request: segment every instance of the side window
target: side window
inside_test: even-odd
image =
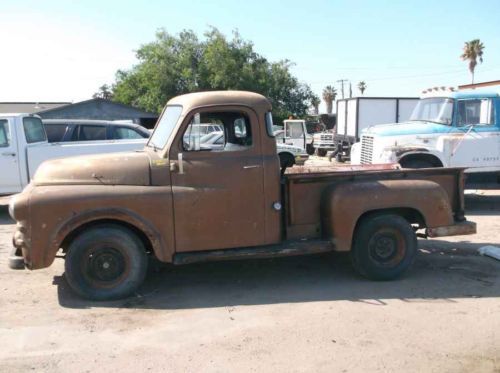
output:
[[[145,137],[141,135],[141,134],[134,130],[135,129],[124,127],[118,127],[114,129],[113,139],[141,139]]]
[[[32,143],[46,141],[46,134],[42,122],[39,118],[35,117],[23,117],[23,127],[27,143]]]
[[[78,140],[81,141],[87,141],[106,140],[106,127],[104,126],[86,125],[81,125],[80,127]]]
[[[183,135],[183,148],[187,151],[239,151],[247,149],[251,147],[253,142],[252,137],[251,126],[249,117],[244,112],[212,112],[195,114],[191,119],[190,123]],[[204,135],[206,127],[216,131],[212,132],[213,136]]]
[[[47,138],[50,143],[55,142],[60,142],[62,141],[67,129],[67,125],[65,124],[44,124],[45,129],[47,136]]]
[[[294,139],[298,139],[303,137],[303,134],[302,123],[294,122],[288,122],[286,128],[286,137],[288,137]]]
[[[8,124],[9,123],[5,120],[1,120],[0,123],[0,147],[5,147],[9,146]]]
[[[457,106],[457,121],[459,126],[470,125],[490,125],[494,124],[495,120],[494,115],[494,110],[493,103],[491,99],[476,99],[472,100],[462,100],[458,101]]]

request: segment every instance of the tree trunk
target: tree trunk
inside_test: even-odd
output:
[[[334,101],[328,101],[326,102],[327,108],[327,112],[328,114],[332,114],[333,102]]]

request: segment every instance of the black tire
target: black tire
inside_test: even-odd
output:
[[[280,165],[281,169],[291,167],[295,164],[295,158],[289,153],[279,153]]]
[[[323,149],[317,149],[317,155],[321,157],[325,157],[327,153],[327,150]]]
[[[351,258],[354,268],[363,276],[372,280],[392,280],[402,275],[411,265],[415,258],[417,250],[417,237],[411,225],[403,218],[397,215],[386,214],[380,215],[368,216],[361,221],[355,232],[353,246],[351,252]]]
[[[431,162],[426,160],[420,159],[412,159],[405,161],[401,162],[401,166],[404,168],[412,168],[416,169],[427,168],[435,168],[436,166]]]
[[[313,145],[314,144],[307,144],[306,147],[306,151],[308,155],[314,155],[315,151],[315,149]]]
[[[75,293],[85,298],[98,301],[119,299],[132,295],[143,282],[147,271],[148,258],[143,244],[136,234],[126,228],[115,225],[101,225],[87,229],[77,236],[70,244],[65,259],[65,275],[68,283]]]

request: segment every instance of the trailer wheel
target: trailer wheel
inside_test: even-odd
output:
[[[391,280],[400,276],[410,267],[414,260],[417,250],[417,239],[412,227],[405,219],[397,215],[386,214],[380,215],[369,216],[363,219],[359,224],[355,232],[353,247],[351,251],[351,258],[354,268],[363,276],[373,280]]]
[[[318,147],[317,152],[318,156],[323,157],[325,157],[327,153],[327,150],[323,149],[319,149]]]
[[[65,275],[68,283],[75,293],[87,299],[100,301],[124,298],[134,293],[144,280],[147,270],[147,257],[143,242],[131,231],[117,225],[107,225],[94,226],[76,237],[69,246],[65,262]]]

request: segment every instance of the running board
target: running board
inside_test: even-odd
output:
[[[333,251],[334,247],[331,241],[321,240],[303,240],[299,241],[288,241],[281,244],[231,249],[192,252],[178,253],[174,254],[173,263],[176,265],[189,264],[199,262],[205,262],[229,260],[251,259],[256,258],[268,258],[304,255],[324,253]]]

